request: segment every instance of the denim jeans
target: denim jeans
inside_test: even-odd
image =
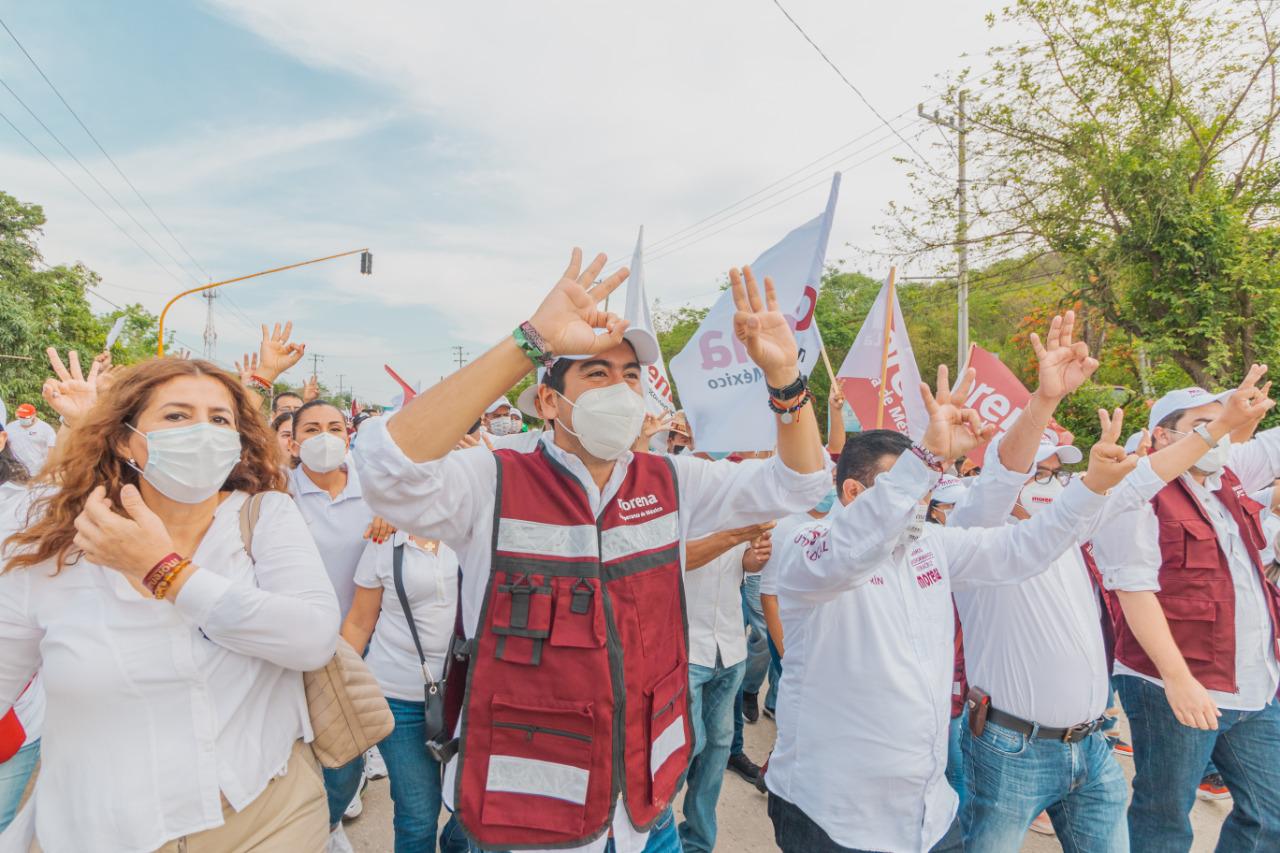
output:
[[[21,799],[40,754],[40,740],[38,739],[20,749],[6,761],[0,764],[0,833],[6,828],[16,815]]]
[[[760,603],[759,588],[759,574],[746,574],[741,590],[742,608],[745,627],[750,629],[747,635],[747,657],[742,684],[735,700],[733,712],[734,730],[730,753],[734,755],[744,753],[743,693],[758,694],[767,672],[771,671],[771,659],[767,631]]]
[[[871,851],[861,851],[838,844],[815,822],[797,806],[771,792],[768,795],[768,813],[774,827],[775,842],[783,853],[871,853]],[[958,819],[954,821],[945,835],[931,848],[930,853],[963,853],[965,846]]]
[[[359,789],[364,772],[364,756],[363,754],[347,764],[335,769],[322,768],[323,775],[328,804],[330,826],[335,827],[341,822],[343,814]]]
[[[1192,728],[1177,722],[1162,687],[1135,676],[1117,676],[1119,693],[1133,736],[1135,771],[1132,802],[1127,816],[1133,851],[1177,851],[1183,853],[1191,847],[1193,835],[1188,815],[1196,799],[1196,792],[1210,757],[1232,795],[1233,807],[1222,826],[1217,849],[1221,851],[1280,850],[1280,705],[1275,698],[1258,711],[1221,710],[1217,731]]]
[[[782,672],[782,658],[771,637],[767,637],[770,657],[769,682],[769,688],[764,701],[765,708],[772,712],[776,711],[777,698]]]
[[[963,754],[963,742],[967,733],[967,713],[963,708],[961,714],[950,721],[947,765],[945,771],[945,777],[959,798],[959,814],[963,823],[966,803],[968,798],[968,787]]]
[[[673,809],[669,806],[650,831],[643,853],[682,853],[680,836],[676,828]],[[462,853],[493,853],[470,843],[462,849]],[[603,853],[617,853],[614,839],[609,837]],[[444,832],[449,832],[449,826],[456,826],[456,821],[451,820]],[[448,851],[444,846],[445,834],[441,834],[442,850]],[[456,837],[464,838],[459,827],[456,831]]]
[[[1124,812],[1128,793],[1125,777],[1104,734],[1098,731],[1076,744],[1028,736],[988,721],[982,736],[976,737],[966,731],[963,747],[968,795],[964,819],[965,842],[968,849],[996,853],[1019,850],[1029,825],[1041,811],[1047,810],[1065,853],[1127,853],[1130,846]]]
[[[694,730],[693,754],[687,776],[687,789],[684,805],[684,822],[678,827],[684,849],[698,853],[711,853],[715,846],[716,832],[716,808],[725,773],[733,737],[733,708],[745,668],[745,660],[725,668],[718,660],[714,668],[690,664],[690,697],[689,708]]]
[[[436,830],[441,806],[441,785],[440,766],[427,751],[425,741],[424,703],[387,698],[395,723],[395,729],[378,747],[386,764],[393,807],[393,823],[396,853],[415,853],[419,851],[434,851]]]

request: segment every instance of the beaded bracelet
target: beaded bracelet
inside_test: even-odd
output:
[[[156,587],[167,573],[183,559],[178,553],[170,553],[157,562],[144,578],[142,582],[144,587],[154,594]]]
[[[270,394],[272,387],[271,383],[255,374],[250,374],[247,381],[249,385],[253,386],[264,393]]]
[[[166,575],[160,581],[153,593],[156,600],[163,600],[176,577],[191,565],[190,559],[183,559],[177,565],[170,569]]]
[[[795,413],[811,402],[813,398],[812,392],[806,388],[799,401],[792,406],[788,407],[784,407],[778,404],[771,395],[768,399],[768,404],[771,411],[781,416],[780,419],[783,424],[791,424],[795,419]]]

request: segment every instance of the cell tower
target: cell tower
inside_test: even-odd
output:
[[[219,296],[214,290],[205,291],[202,295],[207,300],[207,316],[203,339],[204,348],[203,357],[207,360],[213,361],[216,357],[216,346],[217,336],[214,323],[213,301]]]

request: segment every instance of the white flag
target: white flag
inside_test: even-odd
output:
[[[105,344],[104,351],[110,350],[123,331],[128,316],[122,314],[115,322],[107,335]]]
[[[886,281],[837,374],[843,393],[864,430],[879,428],[893,429],[919,440],[928,423],[928,416],[919,392],[920,377],[895,290],[892,295],[891,316],[886,308],[891,288]],[[892,316],[887,347],[885,337],[886,318]],[[880,403],[880,391],[882,376],[886,379],[882,409]]]
[[[772,450],[776,445],[776,416],[768,409],[765,380],[733,333],[734,306],[731,291],[724,291],[685,348],[672,361],[671,367],[693,434],[695,448],[700,451],[719,452]],[[820,340],[814,314],[840,182],[840,173],[835,173],[824,213],[795,229],[751,264],[758,283],[768,276],[774,281],[778,302],[795,333],[800,349],[800,371],[807,377],[820,357]]]
[[[630,273],[627,283],[627,295],[623,318],[629,322],[629,329],[644,329],[656,338],[645,289],[643,258],[643,245],[644,229],[641,225],[630,267]],[[670,382],[660,351],[658,359],[646,369],[647,379],[645,386],[646,411],[650,414],[657,415],[675,412]]]

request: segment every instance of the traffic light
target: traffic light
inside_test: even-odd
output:
[[[370,275],[372,272],[372,254],[368,251],[361,252],[360,261],[360,274]]]

